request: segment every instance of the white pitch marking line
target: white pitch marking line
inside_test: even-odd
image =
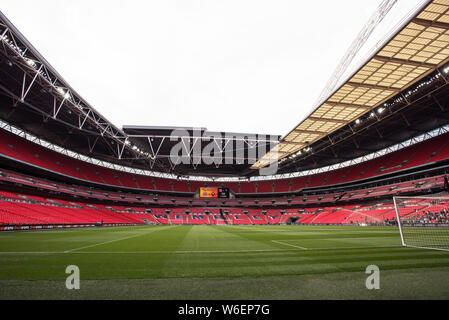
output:
[[[278,249],[244,250],[222,250],[214,251],[210,250],[206,251],[195,250],[187,251],[100,251],[78,252],[57,251],[53,252],[0,252],[0,255],[37,254],[163,254],[167,253],[172,254],[191,254],[214,253],[240,253],[263,252],[289,252],[301,250],[316,251],[323,250],[334,250],[357,249],[370,249],[393,248],[406,248],[401,245],[393,246],[381,246],[359,247],[330,247],[310,248],[306,248],[285,243],[278,243],[290,246],[297,248],[298,249]],[[277,242],[276,240],[272,240],[273,242]]]
[[[262,250],[238,250],[232,251],[234,250],[211,251],[213,250],[205,251],[194,251],[196,250],[190,251],[137,251],[109,252],[105,251],[99,252],[71,252],[77,254],[91,253],[100,254],[110,254],[108,253],[117,254],[153,254],[151,253],[160,254],[168,253],[171,254],[191,254],[200,253],[198,254],[205,253],[247,253],[258,252],[256,253],[263,252],[277,252],[294,251],[298,251],[294,249],[269,249],[265,250],[261,249]]]
[[[261,249],[259,250],[255,249],[253,250],[218,250],[216,251],[212,250],[208,250],[200,251],[202,250],[178,251],[133,251],[111,252],[106,251],[92,252],[71,252],[77,255],[77,253],[81,254],[88,253],[107,254],[111,253],[116,254],[127,254],[125,253],[134,254],[142,254],[140,253],[149,254],[153,253],[160,254],[160,253],[179,254],[212,253],[240,253],[263,252],[277,252],[294,251],[298,251],[294,249]]]
[[[69,252],[65,251],[61,252],[0,252],[0,255],[5,255],[12,254],[10,255],[23,254],[163,254],[167,253],[172,254],[184,254],[207,253],[240,253],[263,252],[278,252],[299,251],[296,249],[263,249],[259,250],[225,250],[211,251],[213,250],[205,251],[194,250],[192,251],[100,251],[78,252]]]
[[[0,255],[15,255],[28,254],[32,255],[36,254],[61,254],[64,252],[0,252]]]
[[[410,245],[406,245],[402,247],[418,248],[419,249],[427,249],[431,250],[444,251],[448,252],[449,250],[449,249],[439,248],[425,247]]]
[[[281,233],[306,233],[303,231],[293,231],[285,229],[273,229],[269,230],[263,229],[256,229],[256,228],[251,226],[249,227],[242,227],[234,225],[229,225],[226,227],[231,227],[247,231],[252,231],[268,233],[268,232]]]
[[[140,233],[136,235],[131,236],[112,240],[100,243],[90,245],[72,249],[64,251],[63,253],[67,253],[93,247],[101,245],[115,242],[128,239],[137,237],[149,234],[154,232],[157,231],[163,230],[168,228],[172,228],[171,226],[169,227],[161,228],[154,230],[149,231],[151,232]]]
[[[315,231],[332,231],[332,232],[336,231],[347,232],[348,230],[342,229],[338,229],[312,228],[315,226],[309,226],[309,229],[294,230],[295,226],[290,226],[286,228],[282,229],[275,229],[270,227],[270,230],[266,229],[256,229],[256,226],[250,225],[245,226],[243,225],[226,225],[227,227],[231,227],[248,231],[268,232],[283,233],[302,233],[306,235],[310,232],[311,234]],[[397,234],[397,230],[362,230],[360,231],[351,231],[351,233],[376,233],[376,232]]]
[[[271,240],[271,241],[279,244],[293,247],[304,250],[308,250],[308,248],[303,247],[290,244],[282,242],[282,241],[275,240]]]
[[[307,249],[310,251],[317,250],[339,250],[352,249],[350,250],[357,249],[374,249],[393,248],[397,248],[404,247],[401,245],[392,245],[390,246],[372,246],[354,247],[325,247],[311,248]]]

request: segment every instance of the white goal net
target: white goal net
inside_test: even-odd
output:
[[[449,197],[394,197],[394,201],[396,212],[402,243],[404,246],[439,250],[449,251]]]

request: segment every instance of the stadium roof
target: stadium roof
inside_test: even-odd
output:
[[[449,124],[447,108],[449,97],[449,69],[444,66],[449,56],[449,0],[435,0],[426,2],[412,19],[406,22],[394,36],[387,40],[380,50],[372,57],[303,121],[282,140],[278,136],[220,133],[209,132],[204,128],[200,129],[201,142],[205,142],[201,150],[215,144],[220,153],[231,143],[237,146],[231,157],[233,164],[205,164],[197,165],[194,161],[189,164],[174,165],[169,162],[168,155],[173,145],[185,144],[187,151],[198,146],[194,128],[138,127],[129,126],[119,130],[77,94],[12,24],[0,13],[0,119],[5,122],[53,144],[87,157],[125,166],[129,168],[176,175],[190,175],[210,177],[248,177],[257,175],[257,171],[249,169],[253,163],[260,159],[252,168],[262,167],[281,158],[279,173],[290,173],[334,164],[353,159],[414,137],[424,132]],[[352,126],[356,120],[367,118],[372,111],[383,107],[388,111],[379,116],[364,120],[363,125]],[[189,133],[175,141],[170,141],[172,129],[185,129]],[[256,144],[267,147],[255,155],[253,146]],[[312,146],[314,151],[296,158],[297,153],[307,150]],[[274,151],[279,151],[279,157],[272,156]],[[402,118],[405,125],[398,125]],[[236,152],[243,151],[243,157]]]
[[[215,177],[224,175],[243,176],[248,173],[250,165],[257,161],[259,149],[262,149],[264,153],[280,141],[281,136],[273,136],[265,134],[257,134],[222,132],[215,132],[209,131],[205,128],[146,126],[124,126],[123,130],[138,151],[150,155],[154,160],[150,163],[151,169],[156,160],[176,174],[194,176],[200,174],[204,176],[211,175]]]
[[[449,0],[434,0],[425,3],[422,9],[396,34],[340,87],[326,100],[295,128],[283,138],[279,144],[253,165],[251,169],[259,169],[279,160],[295,154],[300,154],[312,144],[355,121],[365,114],[378,107],[410,86],[435,71],[449,60]]]
[[[111,155],[108,160],[119,159],[125,157],[139,159],[140,155],[133,150],[131,146],[126,144],[126,134],[110,122],[78,94],[4,15],[0,11],[0,102],[2,106],[0,110],[0,117],[10,123],[59,145],[77,151],[81,151],[80,144],[84,146],[84,154],[94,154],[107,153]],[[82,144],[73,138],[78,135],[82,140]]]

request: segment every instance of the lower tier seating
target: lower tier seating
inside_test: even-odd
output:
[[[198,207],[143,207],[95,204],[89,203],[63,200],[2,191],[0,195],[0,226],[13,225],[41,225],[64,224],[129,224],[202,225],[247,225],[304,224],[382,224],[394,222],[396,218],[396,211],[392,199],[374,201],[343,205],[322,206],[318,205],[306,208],[293,208],[261,209]],[[406,202],[406,206],[399,210],[401,217],[412,221],[443,221],[449,211],[449,197],[447,196],[442,200],[437,202],[431,199],[421,198],[411,198]]]

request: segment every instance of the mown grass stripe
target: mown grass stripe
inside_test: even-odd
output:
[[[64,253],[68,253],[98,246],[112,243],[125,240],[142,236],[158,231],[160,231],[164,230],[168,228],[175,228],[170,226],[170,227],[161,228],[154,230],[148,231],[150,232],[141,233],[132,236],[126,237],[121,238],[94,244],[81,247],[68,250],[64,251]]]

